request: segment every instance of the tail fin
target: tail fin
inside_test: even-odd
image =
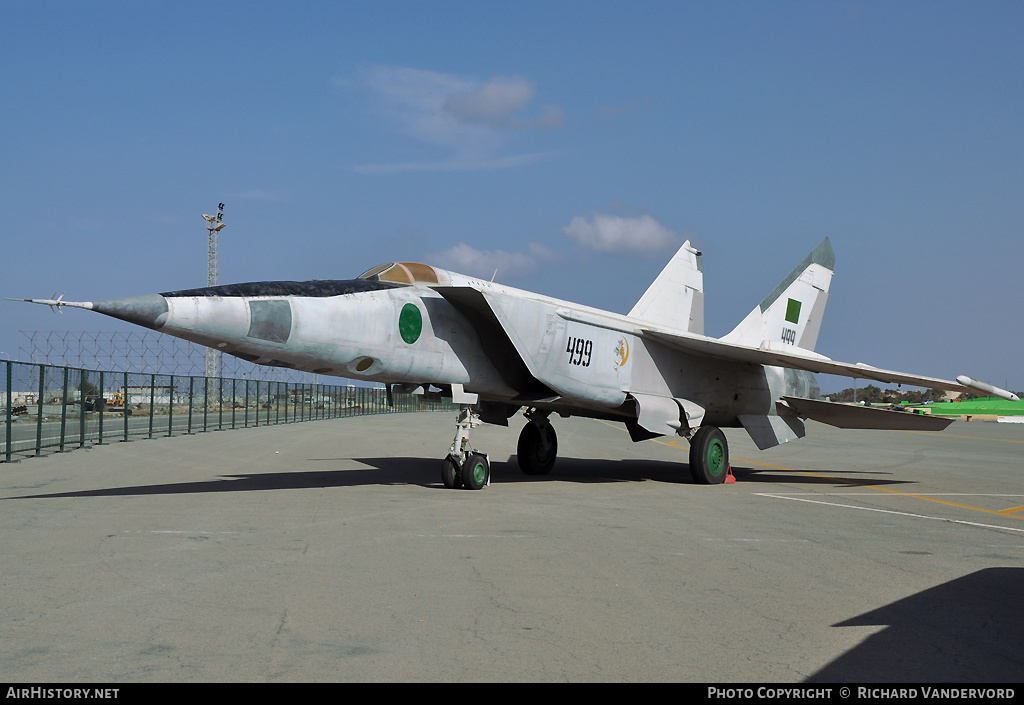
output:
[[[629,315],[651,323],[673,328],[681,328],[694,333],[703,334],[704,324],[703,304],[704,300],[701,255],[687,240],[670,261],[630,312]]]
[[[766,341],[787,343],[808,350],[814,350],[827,300],[828,291],[834,268],[835,256],[827,236],[734,330],[724,337],[724,341],[759,347]]]

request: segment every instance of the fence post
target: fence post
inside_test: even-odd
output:
[[[80,374],[80,392],[79,399],[80,403],[79,424],[79,448],[83,448],[85,444],[85,424],[86,402],[86,388],[88,376],[87,371],[83,369]]]
[[[148,438],[152,439],[153,432],[155,397],[155,373],[151,373],[150,385],[151,391],[150,398],[149,419]]]
[[[105,376],[103,371],[100,371],[98,397],[98,401],[94,404],[94,408],[98,413],[98,436],[97,445],[105,445],[103,442],[103,426],[105,406],[104,389]]]
[[[174,395],[175,390],[174,387],[174,375],[171,373],[169,380],[169,397],[168,420],[168,437],[173,436],[173,417]]]
[[[67,405],[68,382],[69,368],[65,367],[63,369],[62,405],[61,418],[61,426],[59,446],[59,452],[64,452],[66,429]]]
[[[192,435],[192,430],[193,401],[194,399],[194,377],[190,375],[189,380],[188,407],[187,435]]]
[[[5,456],[6,462],[11,462],[12,452],[12,435],[13,431],[12,404],[12,361],[6,360],[6,390],[7,394],[6,401],[6,429]]]
[[[43,399],[44,395],[45,365],[40,363],[39,368],[39,394],[37,404],[36,449],[35,454],[37,457],[41,455],[41,443],[43,419]]]
[[[124,436],[122,441],[126,443],[129,439],[129,404],[128,373],[126,370],[123,374],[122,407],[123,407],[123,430]]]

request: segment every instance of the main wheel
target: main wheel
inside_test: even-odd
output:
[[[445,487],[449,489],[460,488],[463,483],[462,477],[459,469],[451,455],[444,459],[442,466],[442,482]]]
[[[528,422],[521,432],[517,447],[517,460],[522,471],[528,475],[544,475],[550,472],[555,462],[557,455],[557,438],[554,428],[549,424],[544,424],[543,429],[532,422]],[[544,441],[546,436],[547,443],[546,448]]]
[[[472,453],[466,461],[461,470],[462,480],[467,489],[478,490],[482,488],[487,482],[489,475],[489,463],[487,459],[483,454],[477,453]]]
[[[706,426],[699,429],[690,441],[689,463],[692,476],[695,483],[700,484],[720,484],[724,482],[728,473],[729,462],[727,441],[724,434],[718,427]]]

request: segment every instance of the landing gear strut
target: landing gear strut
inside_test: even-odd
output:
[[[532,409],[525,413],[529,421],[523,429],[519,438],[517,449],[517,457],[521,470],[528,475],[544,475],[550,472],[555,462],[557,454],[557,436],[548,419],[548,413]]]
[[[701,426],[690,440],[689,465],[694,482],[698,484],[721,484],[727,479],[729,465],[728,444],[724,434],[719,428],[712,426]]]
[[[469,442],[469,429],[481,423],[479,415],[473,411],[471,404],[460,404],[460,411],[457,421],[456,435],[442,466],[442,484],[449,489],[463,487],[468,489],[479,490],[489,483],[490,468],[487,455],[474,450]]]

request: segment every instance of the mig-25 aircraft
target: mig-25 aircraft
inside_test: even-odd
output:
[[[24,299],[36,303],[93,310],[258,363],[371,382],[421,394],[434,387],[460,405],[455,437],[441,466],[444,486],[478,489],[489,483],[489,459],[469,443],[470,428],[482,422],[504,425],[521,408],[528,420],[518,440],[518,464],[527,475],[546,475],[556,462],[557,440],[550,415],[589,417],[624,423],[634,442],[661,436],[684,436],[690,441],[689,468],[695,483],[718,484],[729,476],[728,442],[721,427],[743,427],[761,450],[805,435],[804,418],[848,428],[941,430],[951,420],[820,401],[814,372],[964,392],[982,392],[1016,400],[1016,395],[961,375],[953,381],[834,361],[814,352],[834,267],[834,252],[827,237],[725,337],[718,339],[703,335],[703,278],[701,254],[686,241],[627,315],[614,314],[422,264],[398,262],[378,266],[351,280],[274,281],[215,286],[94,302]]]

